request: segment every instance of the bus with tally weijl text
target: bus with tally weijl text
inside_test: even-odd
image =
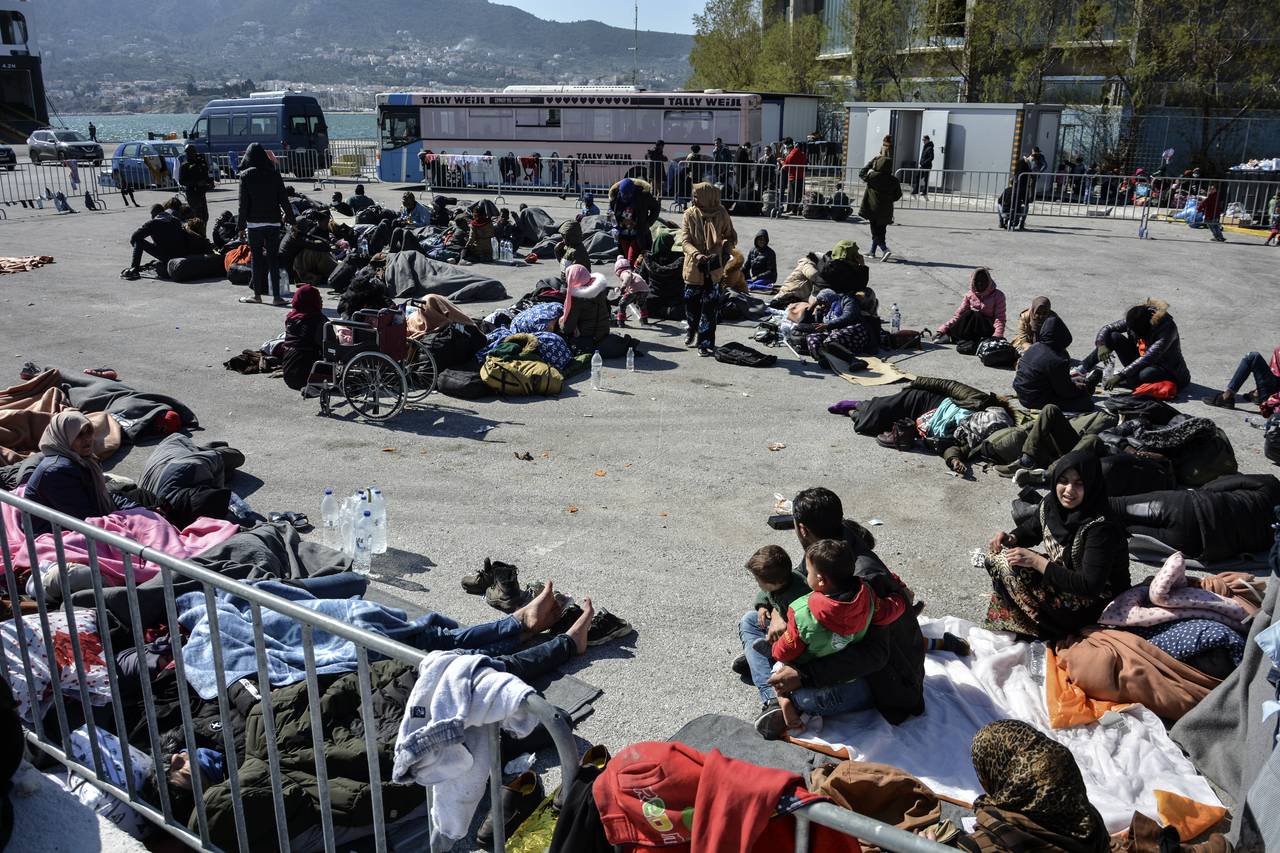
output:
[[[708,92],[648,92],[632,87],[511,86],[500,92],[438,92],[384,93],[376,96],[380,146],[378,177],[387,182],[415,183],[423,181],[423,159],[433,163],[439,157],[454,166],[509,173],[513,159],[522,181],[550,186],[557,182],[555,162],[576,158],[584,171],[606,163],[614,172],[623,164],[634,161],[636,176],[648,174],[641,161],[658,140],[665,142],[665,156],[672,161],[686,156],[695,143],[708,160],[716,137],[735,150],[743,142],[753,148],[761,142],[761,97],[755,94]]]

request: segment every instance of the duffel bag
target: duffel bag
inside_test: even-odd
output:
[[[480,375],[485,384],[501,395],[510,396],[545,395],[549,396],[559,394],[563,385],[563,374],[545,362],[530,360],[502,360],[491,357],[486,359],[480,370]]]
[[[171,259],[166,266],[168,276],[172,281],[181,282],[186,282],[204,279],[223,279],[226,272],[222,257],[218,255],[198,255],[188,257]]]
[[[975,355],[984,366],[995,368],[1010,368],[1017,364],[1019,354],[1009,341],[1002,337],[990,337],[979,343]]]

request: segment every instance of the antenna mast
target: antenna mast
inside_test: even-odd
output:
[[[638,9],[639,1],[635,0],[634,7],[633,39],[634,41],[632,50],[633,54],[633,77],[632,86],[638,86]]]

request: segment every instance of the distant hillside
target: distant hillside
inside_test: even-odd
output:
[[[516,8],[482,0],[359,0],[353,4],[324,0],[152,0],[144,4],[122,0],[34,0],[31,11],[33,34],[46,59],[46,75],[55,82],[89,85],[101,80],[278,79],[340,84],[416,84],[434,80],[451,85],[490,85],[533,82],[576,82],[619,74],[630,78],[633,32],[592,21],[562,23],[545,21]],[[686,77],[690,35],[642,31],[638,41],[643,82],[679,81]]]

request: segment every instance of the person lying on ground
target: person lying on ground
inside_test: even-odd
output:
[[[58,512],[80,519],[109,515],[117,510],[131,508],[136,504],[110,492],[100,464],[94,454],[95,426],[77,410],[65,410],[53,416],[40,439],[39,450],[43,457],[27,482],[24,497]],[[32,530],[37,535],[51,531],[50,522],[31,515]]]
[[[856,522],[844,518],[840,499],[828,489],[819,487],[804,490],[792,501],[796,535],[804,549],[822,539],[844,540],[850,548],[855,575],[869,586],[883,605],[902,614],[887,624],[872,627],[858,646],[803,664],[782,665],[770,674],[768,658],[751,660],[753,652],[744,646],[752,676],[764,699],[766,686],[777,693],[791,693],[802,687],[820,688],[812,698],[823,714],[840,713],[863,689],[847,685],[864,678],[874,706],[893,725],[924,712],[923,686],[926,642],[918,626],[912,591],[875,555],[873,534]]]
[[[935,342],[943,344],[948,343],[979,342],[987,338],[1004,336],[1006,321],[1006,299],[1004,293],[997,287],[987,267],[979,267],[972,272],[969,288],[956,311],[951,318],[936,329]]]
[[[287,386],[294,390],[301,390],[306,384],[314,363],[322,358],[325,328],[328,320],[323,311],[323,299],[319,290],[310,284],[303,284],[294,290],[290,310],[285,319],[285,337],[279,353],[282,361],[283,378]]]
[[[344,199],[340,191],[334,191],[332,194],[329,207],[340,215],[350,217],[354,216],[356,212]]]
[[[620,297],[615,318],[618,327],[622,328],[626,326],[627,310],[633,303],[638,308],[640,323],[648,326],[650,321],[647,306],[647,301],[650,290],[648,283],[632,266],[627,257],[620,255],[615,262],[614,271],[621,285]],[[642,254],[636,261],[643,261]]]
[[[1111,840],[1102,816],[1090,802],[1082,775],[1070,750],[1023,722],[1015,720],[1000,720],[983,726],[975,735],[971,747],[973,766],[984,794],[975,801],[976,823],[972,831],[961,835],[953,842],[962,850],[974,853],[1003,853],[1007,851],[1069,851],[1073,853],[1107,853],[1111,848]]]
[[[829,656],[861,641],[871,626],[889,624],[901,614],[877,601],[874,592],[854,574],[852,550],[844,540],[825,539],[808,546],[804,558],[807,585],[812,591],[793,599],[782,621],[774,614],[770,634],[779,621],[783,624],[782,633],[770,644],[769,640],[758,641],[756,650],[762,654],[767,651],[777,664],[805,663]],[[779,693],[776,707],[767,705],[757,723],[757,729],[766,737],[777,737],[782,731],[802,727],[800,715],[823,715],[822,693],[814,689],[803,687],[789,693]],[[856,680],[844,686],[843,711],[865,710],[873,706],[866,680]]]
[[[1084,411],[1092,408],[1092,395],[1102,377],[1102,370],[1095,370],[1082,377],[1072,377],[1068,349],[1073,338],[1065,323],[1052,313],[1039,328],[1036,341],[1019,359],[1012,385],[1020,403],[1028,409],[1037,410],[1054,403],[1066,411]]]
[[[159,204],[151,206],[150,219],[132,233],[130,240],[132,255],[130,266],[122,275],[129,280],[137,280],[140,276],[139,270],[144,252],[160,262],[156,273],[162,278],[167,278],[166,266],[169,260],[186,256],[189,237],[183,228],[182,222]]]
[[[432,222],[432,212],[417,201],[416,196],[411,192],[405,192],[402,197],[402,207],[397,216],[397,221],[401,224],[414,228],[429,226]]]
[[[1248,393],[1247,398],[1258,405],[1264,417],[1269,417],[1280,405],[1280,347],[1275,347],[1269,362],[1257,351],[1250,352],[1242,358],[1233,375],[1224,389],[1211,396],[1203,398],[1203,402],[1212,406],[1230,409],[1234,408],[1236,396],[1251,374],[1255,383],[1255,391]]]
[[[777,283],[778,277],[776,253],[769,245],[769,232],[765,229],[760,229],[755,235],[752,247],[746,258],[744,272],[749,285],[772,285]]]
[[[1085,357],[1075,372],[1083,375],[1088,373],[1113,354],[1120,360],[1121,368],[1104,383],[1107,391],[1118,387],[1135,388],[1140,385],[1168,381],[1173,383],[1180,391],[1190,384],[1191,376],[1182,352],[1178,327],[1170,314],[1167,301],[1152,298],[1129,309],[1124,318],[1108,324],[1100,329],[1095,339],[1095,350]]]
[[[1025,353],[1039,338],[1039,331],[1042,325],[1049,316],[1058,316],[1052,311],[1050,299],[1044,296],[1039,296],[1032,300],[1030,307],[1020,312],[1018,319],[1018,331],[1010,344],[1020,353]]]
[[[1037,511],[1011,532],[998,532],[991,539],[981,565],[991,577],[993,589],[984,626],[1054,643],[1096,622],[1108,602],[1130,586],[1128,540],[1122,527],[1107,518],[1108,500],[1099,457],[1087,451],[1074,451],[1057,460],[1050,473],[1051,490]],[[1045,553],[1030,550],[1042,543]]]
[[[1274,507],[1280,504],[1280,481],[1273,475],[1228,475],[1214,480],[1198,489],[1172,489],[1109,499],[1109,517],[1126,528],[1128,534],[1149,536],[1183,553],[1186,557],[1207,562],[1217,562],[1266,551],[1276,539],[1271,524],[1276,520]]]

